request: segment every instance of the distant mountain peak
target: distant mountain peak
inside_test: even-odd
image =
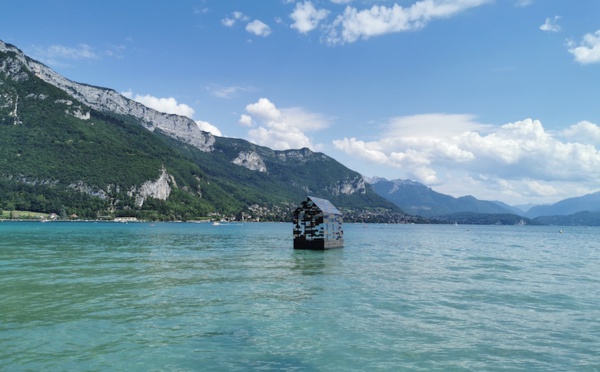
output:
[[[363,176],[363,180],[364,179],[366,183],[368,183],[372,185],[382,181],[389,181],[385,178],[376,176],[371,177]]]
[[[419,186],[428,187],[418,182],[407,179],[399,179],[389,180],[383,177],[376,176],[370,177],[365,177],[363,176],[366,182],[372,185],[373,185],[380,182],[391,182],[397,185],[421,185]]]
[[[407,179],[396,179],[391,181],[392,182],[397,185],[409,185],[418,186],[427,187],[427,186],[423,184],[416,181],[411,180]]]
[[[457,198],[439,193],[425,185],[415,181],[398,179],[390,181],[382,178],[377,178],[376,182],[372,183],[375,192],[381,196],[392,202],[405,211],[414,214],[429,217],[461,212],[488,213],[510,213],[511,211],[503,206],[487,201],[481,201],[470,195]]]
[[[565,199],[550,205],[542,205],[534,206],[527,211],[526,216],[530,218],[535,218],[541,216],[562,216],[569,215],[580,212],[589,211],[591,212],[600,211],[600,191],[577,197]]]

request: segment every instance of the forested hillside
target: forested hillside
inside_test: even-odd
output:
[[[110,90],[67,81],[43,65],[25,56],[16,47],[0,42],[0,210],[27,210],[64,215],[75,214],[83,218],[111,218],[122,216],[166,220],[187,220],[213,216],[237,218],[286,219],[293,208],[309,194],[328,198],[340,208],[357,213],[400,213],[400,209],[376,194],[360,175],[327,156],[307,149],[276,151],[239,139],[222,138],[199,132],[194,122],[188,119],[159,113],[127,99]]]

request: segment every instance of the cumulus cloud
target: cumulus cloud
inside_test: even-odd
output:
[[[469,9],[491,2],[491,0],[421,0],[408,7],[395,4],[391,7],[383,6],[374,6],[369,9],[360,10],[349,6],[345,8],[343,14],[339,15],[328,28],[328,31],[324,39],[327,43],[332,44],[352,43],[360,39],[367,39],[371,37],[392,33],[411,31],[425,27],[431,20],[447,18]]]
[[[586,144],[596,145],[600,145],[600,127],[588,121],[583,121],[571,126],[560,133],[567,139],[576,142]]]
[[[246,114],[241,115],[239,122],[243,125],[248,126],[252,126],[248,133],[248,139],[252,142],[278,150],[295,149],[306,147],[316,150],[321,146],[312,143],[310,139],[304,132],[318,130],[327,127],[327,121],[322,115],[308,112],[300,108],[295,108],[279,109],[271,101],[266,98],[260,98],[257,102],[246,106]]]
[[[581,64],[589,64],[596,63],[600,62],[600,29],[593,34],[586,34],[581,42],[577,45],[573,41],[568,44],[569,48],[569,52],[575,57],[575,61]]]
[[[250,33],[255,34],[255,35],[264,37],[268,36],[271,32],[271,31],[270,27],[261,21],[259,20],[255,20],[249,23],[248,23],[245,29]]]
[[[333,140],[335,147],[347,153],[358,157],[363,158],[375,163],[386,164],[391,164],[389,157],[389,153],[382,152],[382,147],[379,142],[366,142],[352,138],[346,138],[339,140]]]
[[[222,134],[220,130],[215,126],[205,121],[196,121],[196,123],[200,130],[211,133],[214,135],[218,136],[222,136]]]
[[[195,111],[192,107],[182,103],[178,103],[176,99],[172,97],[164,98],[155,97],[150,95],[143,95],[135,94],[135,96],[131,90],[126,92],[122,92],[121,94],[126,97],[142,104],[148,107],[164,113],[185,116],[192,119]],[[221,131],[215,126],[208,122],[199,120],[195,122],[200,129],[218,136],[222,136]]]
[[[301,33],[306,33],[315,29],[322,20],[326,18],[330,11],[323,9],[316,9],[310,1],[306,1],[302,3],[297,3],[294,12],[289,16],[295,21],[290,27],[297,30]]]
[[[540,26],[540,30],[547,32],[559,32],[561,29],[557,22],[560,18],[560,16],[556,16],[553,18],[546,18],[546,20],[544,24]]]
[[[164,98],[155,97],[150,95],[141,95],[137,94],[134,96],[132,91],[122,93],[124,96],[151,108],[164,113],[173,114],[184,116],[191,118],[193,117],[195,110],[191,107],[182,103],[178,103],[176,99],[172,97]]]
[[[248,126],[252,126],[253,122],[252,118],[250,115],[242,114],[239,120],[239,122],[241,125]]]
[[[260,98],[256,103],[247,105],[245,110],[250,114],[262,120],[269,122],[277,121],[281,119],[282,115],[281,111],[269,100],[266,98]]]
[[[546,197],[559,194],[564,185],[589,185],[588,193],[600,180],[597,170],[600,165],[600,153],[595,145],[600,144],[600,127],[590,122],[578,123],[561,132],[547,132],[538,120],[527,119],[495,127],[476,123],[470,115],[449,116],[447,121],[442,114],[433,114],[439,120],[437,124],[429,120],[428,131],[422,129],[422,116],[416,116],[414,128],[407,126],[412,117],[395,119],[395,123],[403,123],[397,128],[381,133],[382,140],[368,142],[355,138],[343,138],[332,142],[336,148],[350,155],[362,158],[373,163],[395,167],[407,177],[429,185],[455,184],[459,178],[466,188],[469,184],[481,194],[487,191],[490,195],[516,195],[518,189],[521,196]],[[452,122],[451,129],[443,129],[444,123]],[[452,190],[460,195],[466,195],[465,191]],[[388,126],[394,127],[394,119]],[[465,119],[461,124],[459,117]]]

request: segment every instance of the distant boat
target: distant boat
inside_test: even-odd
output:
[[[220,224],[221,223],[216,221],[211,224],[214,226],[219,226]]]

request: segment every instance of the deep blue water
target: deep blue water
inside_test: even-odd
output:
[[[345,224],[345,248],[321,252],[292,250],[292,225],[274,223],[213,225],[186,223],[16,223],[0,222],[0,371],[93,371],[112,370],[135,371],[432,371],[507,371],[595,371],[600,369],[600,228],[559,227],[508,226],[375,225]]]

